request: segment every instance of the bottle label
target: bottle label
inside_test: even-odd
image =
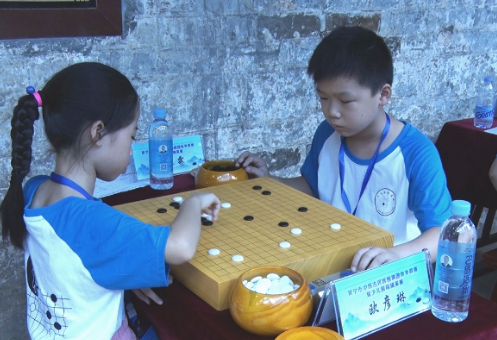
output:
[[[493,106],[477,105],[476,104],[475,113],[475,118],[480,119],[489,119],[494,117],[494,110]]]
[[[172,138],[150,138],[149,140],[150,170],[152,175],[158,179],[165,178],[173,176],[173,143]]]
[[[439,241],[433,290],[435,294],[442,298],[453,300],[464,300],[469,298],[471,293],[471,287],[476,248],[476,244],[466,243],[457,243],[446,240]]]

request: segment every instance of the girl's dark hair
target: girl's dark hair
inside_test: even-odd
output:
[[[72,65],[58,72],[50,79],[42,90],[38,91],[42,100],[42,111],[46,136],[57,154],[62,150],[73,150],[78,153],[82,153],[81,136],[84,130],[96,121],[101,120],[104,124],[106,133],[111,133],[119,130],[129,125],[136,116],[139,102],[138,95],[128,79],[118,71],[108,66],[93,62],[86,62]],[[0,207],[2,223],[2,239],[9,237],[12,244],[21,249],[27,232],[23,217],[24,213],[24,202],[22,184],[25,177],[29,174],[32,155],[33,122],[39,117],[37,101],[33,95],[25,95],[19,99],[11,120],[12,157],[11,161],[12,169],[9,188]]]
[[[313,79],[315,83],[340,77],[355,79],[361,85],[370,88],[373,94],[378,92],[384,84],[392,85],[393,79],[393,60],[389,49],[383,39],[374,32],[368,29],[357,26],[355,27],[339,27],[334,30],[319,43],[309,61],[307,72]]]

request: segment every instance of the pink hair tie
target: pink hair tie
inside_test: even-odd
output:
[[[40,95],[35,89],[33,86],[29,86],[26,88],[26,92],[29,94],[34,96],[37,102],[38,106],[38,107],[42,107],[42,100]]]

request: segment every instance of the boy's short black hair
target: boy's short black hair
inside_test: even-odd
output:
[[[384,84],[392,85],[393,79],[393,63],[390,51],[383,39],[371,30],[357,26],[355,27],[340,27],[335,29],[320,42],[314,51],[308,66],[307,72],[313,79],[315,83],[326,80],[342,77],[354,79],[361,85],[370,88],[373,94],[378,92]]]

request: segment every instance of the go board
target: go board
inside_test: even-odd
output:
[[[203,226],[196,255],[190,262],[172,267],[171,272],[174,277],[210,305],[217,310],[227,310],[232,285],[242,272],[255,267],[271,265],[289,267],[301,273],[308,282],[348,268],[357,249],[368,246],[391,247],[393,243],[393,234],[268,177],[264,177],[238,182],[130,203],[115,206],[115,208],[125,212],[145,222],[155,225],[169,225],[179,211],[170,205],[173,201],[173,197],[180,196],[184,199],[196,192],[214,192],[222,202],[229,202],[231,207],[221,209],[217,220],[210,226]],[[243,262],[237,262],[232,260],[233,255],[243,255]],[[214,248],[220,251],[218,256],[209,255],[208,251]],[[280,248],[280,243],[285,241],[291,244],[289,248]],[[338,230],[330,228],[331,223],[337,223],[342,227]],[[301,234],[291,234],[292,228],[300,228]],[[157,210],[165,207],[168,211],[160,214]]]

